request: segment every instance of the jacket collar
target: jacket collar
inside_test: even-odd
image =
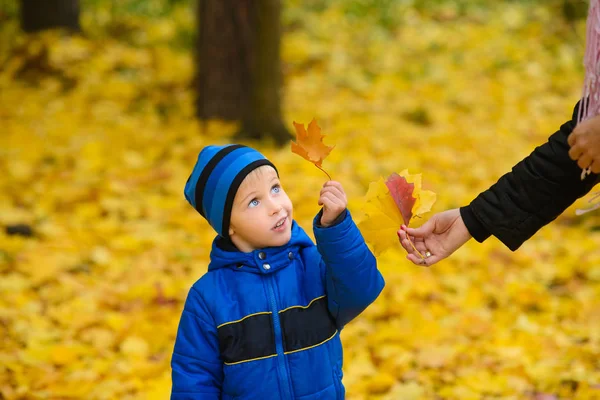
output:
[[[213,242],[212,248],[210,256],[211,260],[209,267],[209,271],[223,268],[231,268],[237,270],[262,274],[268,274],[279,270],[289,265],[294,258],[298,257],[299,250],[314,244],[301,227],[293,220],[292,227],[292,233],[290,241],[285,245],[277,247],[271,247],[260,249],[247,253],[239,251],[232,243],[221,237],[217,236]]]

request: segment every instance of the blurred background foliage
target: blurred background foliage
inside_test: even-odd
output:
[[[286,30],[294,29],[294,23],[312,12],[321,12],[332,7],[339,9],[343,16],[351,21],[360,21],[391,35],[402,27],[403,20],[413,11],[441,20],[456,18],[467,15],[483,16],[506,3],[514,3],[526,6],[540,6],[548,9],[560,25],[563,21],[571,22],[586,18],[588,2],[584,0],[506,0],[495,2],[482,0],[308,0],[289,0],[284,8],[283,19]],[[163,18],[185,14],[191,16],[195,15],[196,0],[80,0],[84,30],[87,35],[107,35],[119,38],[130,38],[127,33],[135,30],[136,25],[148,18]],[[5,40],[18,31],[19,2],[15,0],[0,0],[0,22],[3,27],[3,36]],[[177,33],[170,43],[174,46],[190,50],[193,46],[195,33],[193,17],[187,24],[184,19],[178,20]]]

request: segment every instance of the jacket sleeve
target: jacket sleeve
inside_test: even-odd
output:
[[[568,153],[570,147],[567,141],[568,137],[576,125],[579,103],[575,108],[571,120],[562,125],[558,131],[551,136],[546,143],[538,147],[527,157],[514,166],[511,171],[500,178],[496,184],[480,194],[467,206],[460,209],[461,215],[468,230],[477,241],[482,242],[492,234],[513,251],[517,249],[540,229],[556,218],[579,198],[587,194],[598,181],[598,175],[592,173],[582,181],[580,177],[581,171],[576,162],[570,159]]]
[[[220,354],[216,326],[199,292],[193,286],[188,295],[180,321],[171,362],[172,372],[172,385],[171,400],[219,400],[221,396],[221,388],[223,377],[223,369]]]
[[[318,250],[322,257],[321,268],[325,269],[325,280],[329,311],[334,317],[339,329],[356,317],[379,296],[384,286],[384,280],[377,268],[376,259],[367,246],[360,232],[351,217],[350,212],[346,209],[344,218],[338,223],[328,227],[320,226],[321,212],[315,218],[313,226]]]

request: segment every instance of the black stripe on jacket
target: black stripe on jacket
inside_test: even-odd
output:
[[[325,342],[333,337],[337,332],[336,324],[328,310],[326,297],[322,296],[313,300],[307,307],[297,306],[291,307],[279,312],[284,342],[284,353],[289,353],[309,349]]]
[[[226,365],[230,365],[272,357],[276,356],[275,336],[273,322],[273,316],[271,312],[262,312],[251,314],[239,320],[225,323],[217,327],[221,357]],[[335,322],[328,310],[326,296],[313,299],[307,306],[294,306],[278,312],[282,329],[284,353],[287,354],[309,349],[324,343],[332,338],[338,333]]]
[[[224,363],[229,365],[233,364],[276,356],[276,351],[273,324],[272,312],[262,312],[249,315],[239,320],[226,323],[217,327],[220,351]]]

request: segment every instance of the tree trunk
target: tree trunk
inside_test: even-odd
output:
[[[260,4],[256,11],[256,18],[254,26],[256,39],[253,53],[254,57],[251,64],[250,79],[252,89],[250,93],[250,101],[243,122],[241,134],[252,138],[257,137],[266,137],[274,139],[277,143],[284,144],[291,138],[281,119],[280,93],[282,82],[280,55],[281,27],[280,17],[281,11],[281,0],[263,0],[253,4]]]
[[[280,22],[281,5],[280,0],[200,0],[198,9],[200,30],[199,35],[197,59],[197,114],[200,119],[217,118],[241,122],[241,129],[237,138],[271,139],[280,144],[286,143],[290,136],[281,119],[280,97],[281,81],[280,50],[281,27]]]
[[[67,28],[76,31],[80,31],[79,16],[80,11],[79,4],[79,0],[21,0],[21,27],[26,32],[34,32],[54,28]]]
[[[587,1],[575,0],[562,0],[562,12],[565,19],[569,22],[585,19],[587,15],[588,7]]]

